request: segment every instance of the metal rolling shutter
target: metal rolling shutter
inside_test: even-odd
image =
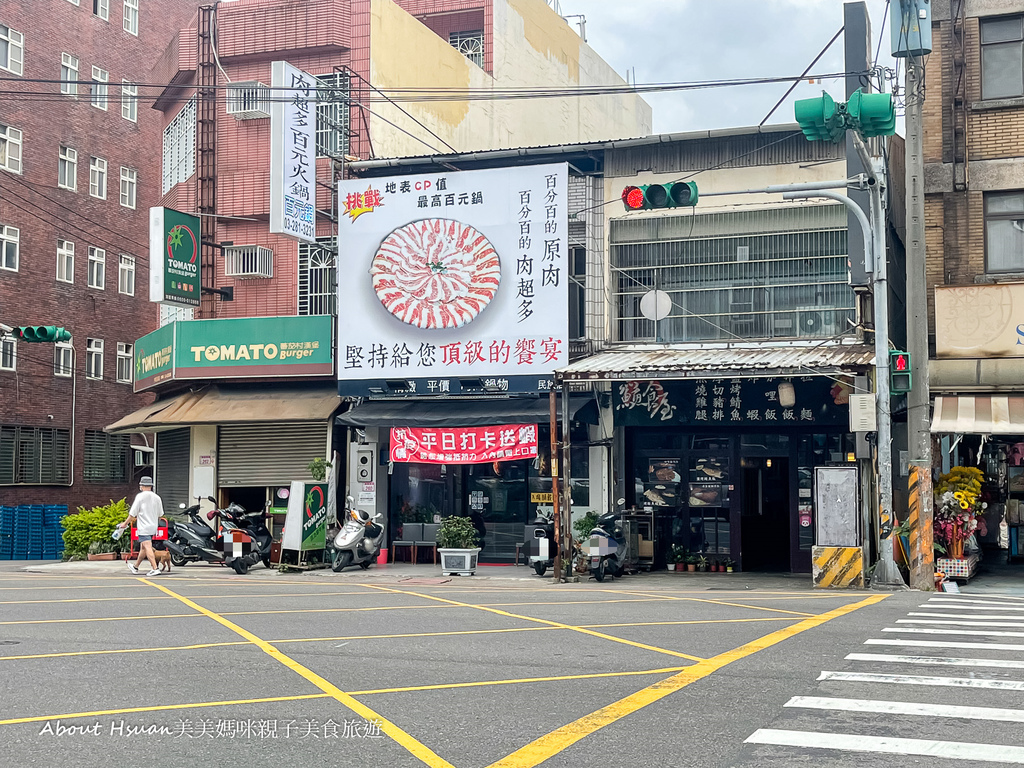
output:
[[[325,421],[324,423],[225,425],[220,427],[217,462],[218,470],[218,484],[222,486],[260,486],[285,485],[293,480],[309,478],[308,465],[314,458],[326,456],[328,425]]]
[[[180,503],[189,504],[190,453],[190,427],[160,432],[156,438],[156,491],[161,498],[165,512],[176,513]]]

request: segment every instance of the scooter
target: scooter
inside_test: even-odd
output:
[[[329,538],[327,547],[332,559],[332,571],[339,572],[351,565],[358,565],[365,570],[377,559],[385,533],[384,527],[376,522],[381,515],[375,514],[371,517],[367,512],[354,508],[354,499],[350,496],[346,499],[348,508],[345,513],[344,522],[334,536]]]
[[[590,534],[588,554],[591,573],[597,582],[603,582],[606,576],[621,577],[632,564],[636,557],[624,528],[622,514],[613,511],[605,514],[598,518],[597,524]]]
[[[529,563],[534,569],[538,576],[544,576],[548,568],[554,566],[554,556],[557,549],[553,516],[553,510],[538,509],[536,518],[533,524],[533,537],[529,544]]]
[[[240,575],[247,573],[250,567],[261,561],[266,568],[270,568],[270,554],[273,538],[265,522],[269,515],[269,501],[264,509],[251,512],[247,512],[239,505],[235,503],[230,504],[227,509],[220,511],[223,531],[221,537],[223,541],[229,534],[233,539],[233,532],[238,531],[250,540],[249,551],[236,556],[229,554],[226,546],[224,551],[225,561]],[[216,512],[211,512],[208,516],[213,516]]]
[[[225,563],[225,555],[220,535],[203,522],[199,515],[201,497],[196,497],[196,504],[187,508],[183,502],[179,507],[189,519],[190,523],[171,521],[166,546],[170,553],[171,564],[180,568],[188,563],[201,560],[221,564]],[[211,520],[217,511],[213,511],[207,516]],[[216,501],[212,496],[207,498],[216,505]]]

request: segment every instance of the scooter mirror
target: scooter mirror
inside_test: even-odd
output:
[[[217,504],[217,500],[213,497],[212,496],[208,496],[207,499],[212,503],[215,505]]]
[[[207,513],[207,519],[212,521],[216,516],[217,512],[217,510],[211,510],[211,511]]]
[[[623,498],[619,498],[616,502],[617,506],[623,506],[625,503],[625,499]]]
[[[348,507],[353,507],[355,503],[354,499],[351,495],[347,495],[349,496],[346,496],[346,502]]]

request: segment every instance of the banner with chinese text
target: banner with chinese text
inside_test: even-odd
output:
[[[538,449],[537,424],[515,424],[483,427],[427,428],[401,427],[392,428],[390,434],[390,457],[393,462],[408,463],[462,464],[484,463],[536,458]]]
[[[317,90],[315,77],[283,61],[276,61],[272,63],[270,169],[270,232],[284,234],[309,243],[315,243],[316,155]]]

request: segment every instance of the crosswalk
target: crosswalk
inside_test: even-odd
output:
[[[964,765],[996,764],[1024,766],[1024,700],[1024,597],[988,595],[976,597],[935,595],[864,643],[865,648],[845,655],[846,669],[821,670],[814,695],[795,696],[785,702],[780,724],[788,727],[758,729],[745,740],[754,758],[743,765],[788,766],[811,760],[814,766],[901,765],[911,756],[960,761]]]

